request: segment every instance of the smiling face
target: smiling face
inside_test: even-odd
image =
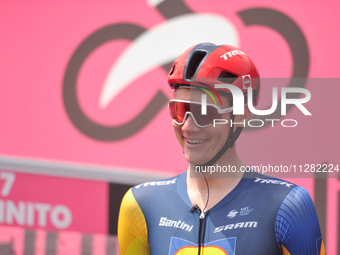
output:
[[[195,165],[204,164],[210,160],[219,152],[226,142],[229,135],[230,127],[230,113],[220,115],[224,119],[228,120],[228,124],[219,124],[214,127],[213,125],[202,128],[198,127],[192,119],[191,115],[188,116],[183,125],[179,125],[172,121],[172,124],[177,138],[182,148],[188,162]],[[203,91],[197,89],[177,88],[175,94],[176,99],[197,102],[201,102],[201,94],[207,94]],[[221,96],[222,106],[218,104],[218,106],[224,109],[230,107],[228,98],[225,96]],[[207,98],[207,103],[215,104],[209,96]]]

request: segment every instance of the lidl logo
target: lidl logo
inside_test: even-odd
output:
[[[236,237],[231,238],[227,238],[214,241],[202,245],[201,249],[201,253],[207,255],[235,255]],[[169,255],[197,255],[198,251],[198,244],[182,239],[173,237],[171,240]]]

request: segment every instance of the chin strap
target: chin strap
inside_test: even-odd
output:
[[[241,133],[243,129],[243,127],[237,127],[234,133],[232,126],[230,129],[230,133],[226,142],[219,152],[210,160],[204,164],[200,165],[196,165],[199,167],[198,169],[203,169],[200,167],[210,166],[216,163],[221,157],[228,149],[233,147],[236,141]],[[231,118],[233,123],[234,117],[234,115],[232,114]],[[197,169],[196,166],[195,165],[195,169]]]
[[[221,157],[228,149],[233,147],[235,142],[238,138],[242,131],[243,127],[237,127],[234,133],[233,131],[233,127],[230,127],[230,133],[226,142],[219,152],[209,161],[204,164],[200,165],[197,165],[195,167],[196,170],[198,166],[200,167],[197,169],[202,169],[202,167],[206,166],[210,166],[212,165],[221,158]],[[204,213],[206,208],[207,208],[209,201],[209,187],[208,182],[204,174],[204,172],[201,172],[205,180],[207,187],[207,199],[206,204],[203,210],[202,209],[202,213]],[[231,120],[234,121],[234,114],[231,115]]]

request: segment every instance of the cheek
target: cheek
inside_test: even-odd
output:
[[[181,126],[176,124],[173,120],[172,123],[172,125],[175,133],[177,137],[178,139],[180,135],[181,137]]]
[[[179,125],[177,125],[174,121],[170,122],[172,123],[172,126],[175,131],[178,129]]]
[[[216,134],[218,134],[218,137],[221,143],[223,143],[227,140],[229,133],[229,128],[230,130],[229,123],[226,124],[216,125],[214,132]]]

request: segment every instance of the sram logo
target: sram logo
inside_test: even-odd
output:
[[[258,222],[256,221],[250,221],[246,222],[241,222],[234,224],[229,224],[225,226],[222,226],[215,228],[214,233],[220,232],[222,231],[235,229],[242,228],[256,228],[258,224]]]

